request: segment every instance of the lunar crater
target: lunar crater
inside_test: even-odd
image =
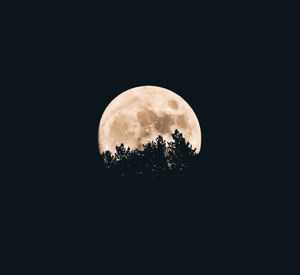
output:
[[[176,110],[177,108],[178,110],[178,105],[177,101],[173,100],[169,100],[169,102],[168,103],[170,107]]]

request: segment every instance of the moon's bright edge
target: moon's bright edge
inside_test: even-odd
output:
[[[167,141],[172,141],[171,133],[177,129],[182,133],[186,140],[190,142],[198,154],[201,147],[201,132],[199,122],[194,112],[187,102],[181,97],[175,93],[167,89],[155,86],[140,86],[128,90],[122,93],[113,99],[107,107],[101,117],[98,132],[98,142],[100,154],[108,149],[114,154],[116,145],[123,143],[126,147],[128,146],[133,150],[137,148],[142,150],[142,144],[145,144],[160,135]]]

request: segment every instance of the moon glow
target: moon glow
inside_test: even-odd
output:
[[[142,144],[145,144],[160,135],[167,141],[172,141],[171,133],[177,129],[182,133],[186,140],[190,142],[198,154],[201,147],[201,132],[199,122],[194,112],[187,102],[181,97],[175,93],[167,89],[155,86],[140,86],[128,90],[115,97],[106,108],[101,118],[98,133],[98,142],[100,154],[108,149],[115,154],[115,146],[123,143],[125,147],[129,146],[132,150],[137,149],[143,149]]]

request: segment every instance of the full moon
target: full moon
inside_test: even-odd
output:
[[[137,149],[143,149],[142,144],[146,144],[149,141],[154,140],[159,134],[167,141],[173,140],[171,135],[176,129],[183,134],[185,138],[199,154],[201,146],[201,132],[199,122],[193,110],[185,100],[177,94],[167,89],[155,86],[140,86],[128,90],[122,93],[113,99],[107,107],[101,117],[98,132],[98,143],[100,153],[108,150],[115,154],[115,146],[123,143],[125,147],[129,146],[132,150]]]

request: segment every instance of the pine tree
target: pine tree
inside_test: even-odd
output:
[[[169,147],[168,148],[168,163],[172,170],[178,171],[182,171],[188,169],[192,164],[192,162],[195,156],[195,150],[197,149],[193,149],[191,144],[185,140],[185,139],[182,134],[176,128],[175,133],[171,134],[174,141],[175,142],[168,142]]]
[[[111,168],[113,165],[114,161],[114,157],[109,150],[106,151],[101,154],[101,155],[103,159],[105,167],[107,168]]]
[[[116,147],[116,152],[113,156],[110,151],[105,151],[102,156],[105,166],[110,169],[111,172],[122,176],[142,176],[149,177],[157,181],[167,179],[172,174],[188,170],[192,165],[196,157],[195,149],[193,149],[191,144],[185,140],[182,134],[177,129],[172,134],[173,142],[166,142],[160,134],[155,140],[150,141],[144,145],[142,150],[135,149],[131,151],[129,147],[126,149],[123,143]]]

